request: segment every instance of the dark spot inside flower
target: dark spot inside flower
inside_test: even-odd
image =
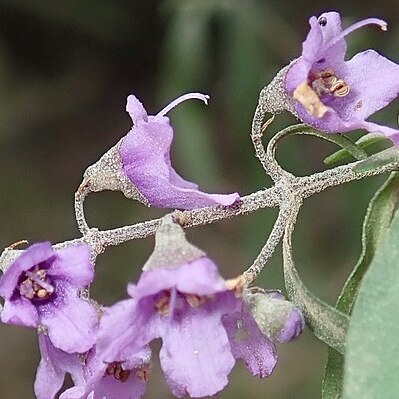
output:
[[[325,62],[325,58],[322,58],[318,60],[317,63],[321,63]]]
[[[119,381],[123,382],[127,381],[132,371],[128,370],[124,370],[121,365],[120,362],[114,362],[109,364],[105,372],[106,375],[112,376]]]
[[[318,20],[319,25],[323,27],[327,25],[327,18],[325,17],[320,17]]]
[[[361,109],[363,106],[363,101],[361,100],[357,102],[355,106],[356,109]]]
[[[147,367],[146,367],[143,366],[137,369],[136,370],[136,377],[146,382],[148,382],[151,375],[151,370]]]

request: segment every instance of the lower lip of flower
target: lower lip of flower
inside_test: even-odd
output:
[[[54,286],[51,284],[49,279],[48,279],[46,271],[41,269],[34,271],[27,271],[25,274],[27,278],[20,283],[19,289],[20,295],[30,300],[35,299],[43,300],[48,298],[54,291]]]

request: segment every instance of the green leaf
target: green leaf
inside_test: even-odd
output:
[[[387,149],[372,155],[364,161],[359,163],[352,168],[355,173],[363,173],[378,169],[392,163],[399,163],[399,151],[397,147],[391,147]]]
[[[357,263],[345,284],[337,303],[336,308],[342,312],[350,314],[354,303],[359,285],[362,278],[373,258],[378,244],[388,228],[390,224],[398,201],[399,179],[399,173],[393,173],[376,193],[370,202],[363,225],[362,238],[362,252]],[[322,399],[337,399],[341,397],[344,357],[333,349],[329,349],[328,359],[325,372],[322,388]]]
[[[390,399],[398,398],[399,388],[399,364],[398,360],[399,346],[399,297],[398,293],[399,281],[399,214],[397,213],[382,243],[378,248],[375,256],[361,284],[353,311],[348,337],[344,380],[343,399],[373,399],[377,398]]]
[[[342,354],[344,351],[346,335],[349,320],[348,316],[325,303],[310,292],[301,279],[295,267],[292,255],[291,237],[293,228],[293,223],[287,227],[283,240],[283,265],[285,285],[290,299],[303,313],[308,326],[318,338]]]
[[[375,144],[386,141],[390,143],[392,142],[384,136],[376,133],[370,133],[363,136],[355,143],[359,148],[363,150]],[[333,166],[340,162],[344,161],[351,157],[351,153],[346,149],[341,149],[336,152],[325,158],[324,163],[329,166]]]
[[[354,143],[351,139],[344,135],[340,134],[330,134],[321,132],[305,124],[300,124],[292,126],[285,129],[278,134],[280,139],[286,136],[294,134],[301,135],[309,135],[317,137],[331,142],[339,146],[345,150],[357,160],[365,160],[368,156],[366,152]]]

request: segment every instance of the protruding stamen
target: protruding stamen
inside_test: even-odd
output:
[[[364,26],[372,24],[379,25],[383,31],[387,31],[387,26],[388,26],[386,22],[380,19],[374,18],[369,18],[362,21],[360,21],[352,25],[344,30],[338,35],[331,39],[323,48],[324,52],[326,50],[333,45],[350,33]]]
[[[10,246],[7,248],[11,250],[14,249],[19,246],[24,244],[26,245],[30,243],[27,240],[23,239],[24,240],[20,240],[10,245]]]
[[[187,93],[187,94],[180,96],[165,107],[155,116],[156,118],[164,116],[172,109],[181,103],[187,100],[192,99],[197,99],[203,101],[206,105],[208,104],[208,100],[211,96],[200,93]]]

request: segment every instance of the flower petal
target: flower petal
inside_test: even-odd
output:
[[[117,303],[111,307],[104,309],[104,313],[101,322],[96,346],[98,357],[105,362],[110,363],[116,360],[121,361],[126,361],[131,358],[132,353],[139,353],[142,349],[155,335],[152,331],[152,326],[151,319],[154,314],[154,305],[153,301],[142,300],[139,307],[136,300],[129,299]]]
[[[35,394],[38,399],[53,399],[62,386],[64,379],[66,373],[70,373],[76,383],[83,381],[82,367],[77,354],[67,354],[55,348],[46,335],[40,334],[39,337],[39,346],[41,354],[41,360],[37,372],[34,386]]]
[[[229,338],[232,352],[234,357],[243,359],[246,367],[254,376],[256,375],[262,378],[269,376],[272,372],[277,361],[276,349],[273,343],[264,335],[260,331],[255,321],[246,308],[241,311],[223,316],[223,322]]]
[[[194,261],[172,269],[156,269],[143,272],[137,285],[129,285],[128,290],[129,294],[135,299],[139,299],[168,289],[175,288],[180,292],[185,293],[190,293],[198,295],[209,295],[220,292],[226,291],[226,287],[225,282],[219,273],[216,265],[208,257],[203,257]]]
[[[161,366],[164,371],[173,394],[180,397],[187,394],[192,397],[200,397],[213,395],[224,388],[228,382],[227,377],[235,362],[231,352],[228,338],[220,317],[227,311],[226,306],[233,306],[234,299],[221,293],[214,301],[209,301],[201,307],[187,309],[183,312],[175,313],[172,317],[164,318],[164,331],[162,335],[163,344],[160,353]]]
[[[38,264],[47,260],[55,255],[50,242],[44,242],[35,244],[27,248],[8,268],[2,276],[0,280],[0,295],[7,299],[10,299],[17,285],[22,272],[26,271]]]
[[[90,259],[90,247],[86,244],[78,244],[74,245],[71,245],[57,251],[57,258],[51,265],[48,270],[49,275],[62,278],[67,279],[69,283],[76,288],[83,288],[92,282],[94,277],[94,269]]]
[[[1,314],[1,321],[4,323],[37,328],[39,319],[37,311],[35,307],[31,302],[31,301],[23,297],[13,300],[7,300],[5,301],[3,310]]]
[[[146,121],[148,119],[146,110],[145,109],[141,102],[133,95],[129,95],[127,99],[126,111],[128,112],[134,124],[141,120]]]
[[[88,351],[94,344],[96,340],[96,331],[98,324],[98,314],[93,305],[77,297],[77,291],[70,285],[63,283],[57,283],[55,290],[57,297],[46,304],[37,306],[41,323],[47,326],[50,339],[56,347],[66,352],[71,353],[77,352],[82,353]]]
[[[94,394],[93,399],[136,399],[141,397],[145,393],[146,385],[145,381],[144,381],[133,374],[128,379],[127,381],[123,382],[117,380],[111,376],[107,376],[103,377],[96,387]]]
[[[368,50],[357,54],[351,60],[346,63],[346,75],[344,79],[351,87],[351,91],[348,96],[344,97],[342,102],[336,104],[335,108],[343,120],[364,120],[372,114],[388,105],[393,100],[399,95],[399,65],[382,56],[373,50]]]
[[[240,198],[237,193],[224,195],[220,194],[207,194],[197,189],[197,185],[187,181],[178,175],[171,165],[170,156],[170,148],[173,138],[173,130],[167,117],[153,117],[149,116],[148,121],[137,120],[131,131],[121,140],[120,153],[124,171],[135,187],[139,190],[152,206],[164,208],[170,208],[191,209],[213,205],[231,205]]]

